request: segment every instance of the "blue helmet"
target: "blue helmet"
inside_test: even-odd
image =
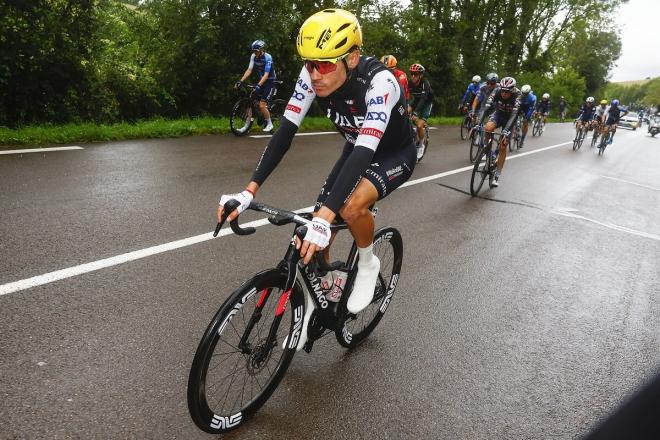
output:
[[[265,42],[262,40],[255,40],[251,45],[251,50],[263,50],[265,47]]]
[[[619,104],[619,100],[617,99],[613,99],[611,103],[611,105],[616,106],[620,105]]]

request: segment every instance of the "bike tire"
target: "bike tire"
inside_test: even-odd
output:
[[[189,412],[195,424],[203,431],[215,434],[222,433],[238,428],[267,401],[282,379],[296,351],[295,347],[303,324],[304,308],[304,296],[301,287],[297,282],[289,295],[288,306],[282,315],[274,346],[268,349],[263,345],[273,321],[286,281],[286,275],[280,269],[271,269],[258,274],[233,292],[216,313],[200,342],[193,360],[189,376],[187,394]],[[261,319],[255,324],[247,340],[251,348],[249,354],[238,348],[242,333],[241,326],[245,326],[258,306],[262,312]],[[238,387],[242,382],[243,388],[229,398],[229,393],[235,383]],[[286,348],[282,348],[281,344],[288,335],[292,335]],[[221,392],[213,395],[208,394],[216,385]],[[226,384],[227,390],[220,408],[220,401]],[[257,392],[252,396],[247,394],[253,390],[256,381]],[[268,369],[268,363],[274,359],[277,363]],[[233,366],[233,371],[227,376],[227,370]],[[236,380],[235,374],[246,374]],[[267,289],[271,289],[269,295],[264,295]],[[251,388],[246,394],[248,381]],[[221,353],[215,353],[218,347]]]
[[[480,149],[482,132],[478,130],[474,130],[470,139],[470,162],[474,164],[477,157]]]
[[[486,148],[481,148],[479,152],[478,157],[474,165],[471,177],[470,186],[470,191],[472,196],[477,196],[479,192],[483,186],[485,180],[489,175],[490,160],[484,157],[486,154]]]
[[[578,149],[580,149],[583,143],[585,136],[586,138],[587,131],[584,127],[581,131],[579,140],[578,145]]]
[[[466,139],[471,127],[469,126],[471,125],[469,121],[470,121],[468,117],[467,117],[463,119],[463,120],[460,127],[460,132],[461,140],[465,140]]]
[[[253,117],[254,119],[252,103],[250,98],[245,97],[236,102],[230,114],[230,128],[233,134],[240,137],[247,135],[253,123]]]
[[[592,148],[597,144],[598,136],[598,132],[595,132],[593,136],[592,135],[592,139],[591,143],[590,148]]]
[[[532,135],[535,136],[539,136],[539,126],[538,121],[535,121],[533,126]]]
[[[392,299],[399,279],[403,256],[403,245],[401,236],[398,230],[392,227],[379,228],[374,235],[373,253],[380,259],[381,265],[373,301],[367,307],[356,315],[350,315],[341,329],[334,332],[339,344],[346,348],[352,348],[356,346],[370,335],[383,317]]]

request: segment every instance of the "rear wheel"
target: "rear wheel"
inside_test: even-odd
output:
[[[243,136],[248,133],[253,122],[254,115],[253,114],[252,102],[250,98],[245,97],[240,99],[233,107],[230,116],[230,128],[233,134],[237,136]]]
[[[304,316],[304,303],[303,294],[299,285],[294,286],[289,297],[290,304],[279,318],[275,315],[287,278],[280,270],[273,269],[259,274],[235,291],[223,304],[209,325],[197,349],[190,372],[188,384],[188,405],[191,417],[197,426],[204,431],[215,434],[229,431],[238,427],[264,404],[282,379],[294,355]],[[267,344],[269,331],[277,319],[280,319],[274,342]],[[289,341],[286,348],[282,348],[283,341],[291,334]]]
[[[396,228],[386,227],[377,231],[374,236],[373,249],[374,254],[379,258],[381,266],[372,302],[363,310],[356,315],[349,315],[341,330],[334,332],[338,343],[347,348],[353,348],[370,335],[384,315],[392,299],[399,279],[403,255],[402,237]]]
[[[461,140],[465,140],[467,137],[471,127],[471,120],[467,115],[463,120],[463,121],[460,128],[460,132]]]

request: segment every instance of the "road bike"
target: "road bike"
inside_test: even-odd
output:
[[[612,130],[611,126],[606,125],[603,129],[601,136],[600,142],[598,146],[598,155],[603,155],[612,135]]]
[[[472,196],[477,196],[487,177],[489,180],[489,187],[492,188],[492,183],[495,176],[495,172],[497,168],[497,161],[499,154],[500,147],[508,138],[501,136],[501,133],[493,133],[487,144],[483,146],[483,141],[479,150],[478,157],[474,165],[471,176],[470,185],[470,191]],[[493,153],[493,146],[495,137],[498,137],[497,148]]]
[[[540,137],[543,133],[545,127],[545,123],[542,115],[539,111],[534,114],[534,118],[532,134],[534,136],[538,136]]]
[[[260,100],[254,92],[256,86],[252,84],[241,84],[240,88],[244,96],[241,97],[234,105],[231,111],[230,118],[230,128],[233,134],[237,136],[242,136],[247,135],[254,121],[256,115],[258,125],[265,127],[266,122],[259,107]],[[267,106],[274,126],[282,118],[287,102],[282,99],[276,99],[277,88],[283,81],[274,81],[274,86],[272,95],[267,102]]]
[[[521,139],[522,141],[521,125],[520,118],[517,118],[512,131],[512,141],[508,143],[508,147],[510,152],[516,151],[520,149]]]
[[[467,139],[471,130],[474,125],[474,112],[470,111],[466,113],[466,114],[461,124],[460,128],[460,132],[461,140]]]
[[[598,138],[601,133],[602,129],[601,126],[601,122],[597,121],[599,122],[596,122],[593,129],[594,133],[593,133],[590,147],[593,147],[597,145]]]
[[[416,142],[417,154],[417,163],[420,163],[427,151],[429,143],[429,127],[425,120],[424,122],[424,138],[420,142]],[[410,119],[413,138],[415,141],[417,138],[417,128],[416,123],[412,120],[412,114]]]
[[[583,121],[580,123],[580,127],[576,130],[576,134],[574,139],[573,142],[573,149],[574,151],[579,150],[587,134],[588,130],[588,123]]]
[[[479,124],[472,129],[469,136],[470,138],[470,150],[469,154],[471,163],[475,163],[479,154],[482,145],[484,141],[484,130],[483,125]]]
[[[252,201],[247,209],[267,213],[270,224],[278,226],[294,224],[295,228],[283,258],[277,267],[260,272],[237,288],[220,307],[208,326],[197,348],[189,375],[187,396],[189,412],[195,424],[203,431],[215,434],[227,432],[240,426],[266,402],[283,378],[297,350],[307,309],[312,307],[304,350],[309,353],[317,339],[332,333],[340,345],[349,349],[356,346],[371,334],[384,315],[392,299],[400,276],[403,254],[402,238],[398,230],[391,227],[380,228],[374,233],[373,252],[380,260],[381,266],[373,299],[369,306],[356,315],[348,312],[346,305],[356,276],[358,255],[355,241],[352,245],[346,260],[327,264],[319,251],[308,265],[304,265],[295,244],[295,236],[302,240],[311,221],[311,214],[299,214]],[[342,295],[337,302],[331,301],[321,286],[321,277],[331,270],[344,271],[347,276]],[[225,211],[215,230],[214,237],[219,232],[228,215],[238,206],[238,202],[231,200],[224,205]],[[236,219],[230,222],[231,229],[238,235],[247,235],[255,232],[255,228],[242,228]],[[344,222],[331,225],[331,231],[337,232],[348,228]]]

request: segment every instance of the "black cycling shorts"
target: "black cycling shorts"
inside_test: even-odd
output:
[[[362,177],[370,181],[375,187],[378,192],[378,200],[382,199],[388,195],[408,180],[412,174],[416,163],[416,157],[417,151],[413,143],[396,154],[391,153],[381,156],[377,153],[374,157],[372,162],[365,172]],[[338,175],[341,170],[341,166],[346,159],[346,155],[342,155],[326,180],[317,199],[315,210],[319,209],[325,201],[329,194],[328,190],[333,186]]]

